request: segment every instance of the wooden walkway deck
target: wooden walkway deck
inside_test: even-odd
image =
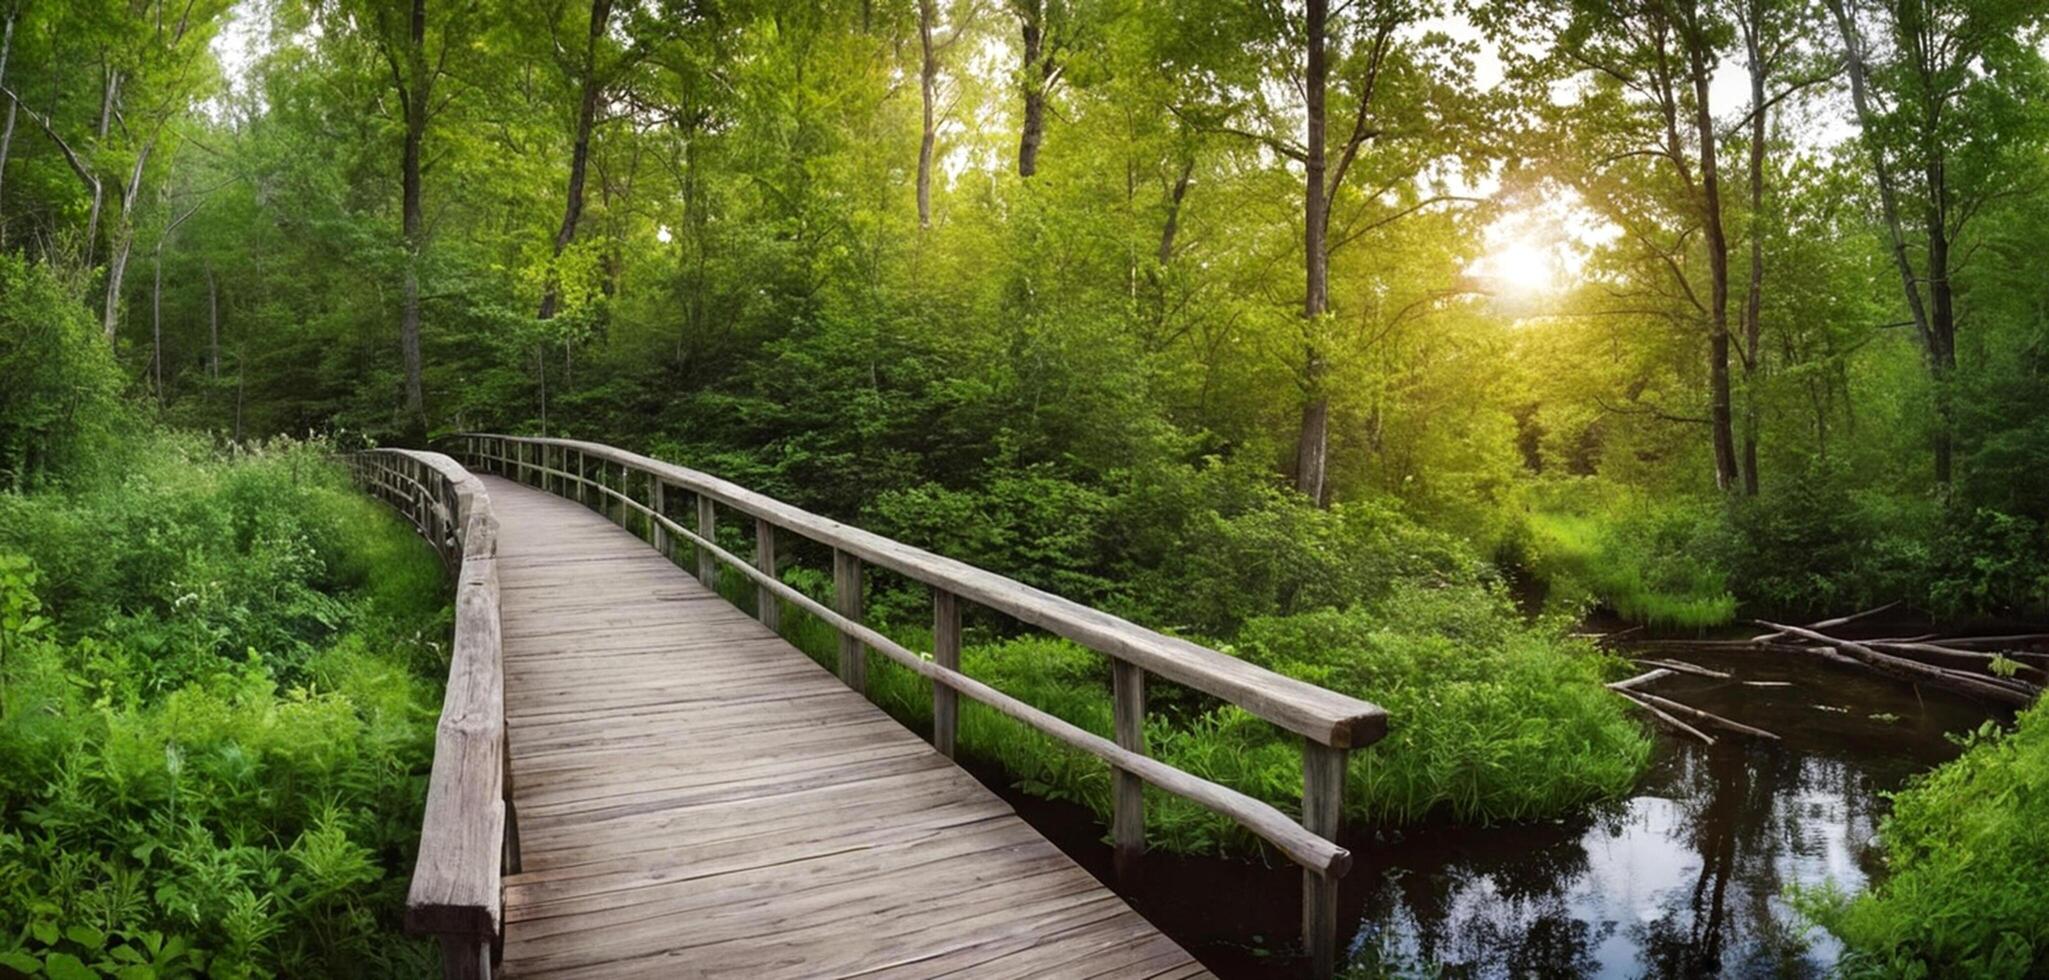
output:
[[[503,974],[514,977],[960,977],[1185,978],[1209,975],[1194,959],[1022,821],[1007,804],[841,681],[628,532],[581,505],[498,477],[484,477],[498,519],[505,706],[522,867],[504,879]]]

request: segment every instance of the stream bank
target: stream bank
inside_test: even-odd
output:
[[[1820,976],[1840,952],[1829,935],[1803,927],[1782,898],[1787,887],[1832,881],[1855,890],[1880,870],[1873,837],[1889,805],[1884,795],[1960,752],[1945,735],[1974,728],[1988,717],[1983,705],[1817,662],[1736,653],[1682,658],[1735,676],[1729,680],[1682,675],[1657,682],[1659,693],[1783,736],[1779,743],[1729,737],[1710,747],[1657,725],[1652,763],[1632,794],[1558,821],[1490,827],[1423,826],[1396,831],[1354,830],[1345,842],[1359,858],[1341,894],[1345,939],[1356,962],[1381,962],[1396,972],[1440,971],[1457,977]],[[1292,954],[1301,879],[1291,866],[1148,854],[1137,883],[1117,887],[1141,911],[1227,980],[1295,977],[1303,966]],[[1029,797],[986,771],[980,774],[1037,827],[1098,877],[1111,882],[1110,852],[1092,815],[1078,806]]]

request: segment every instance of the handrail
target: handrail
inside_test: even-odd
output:
[[[504,705],[497,553],[498,524],[481,480],[441,453],[376,448],[346,457],[356,483],[397,508],[427,538],[456,576],[456,614],[449,675],[437,729],[418,854],[407,897],[404,925],[410,932],[435,934],[441,942],[446,976],[488,978],[502,940],[503,875],[519,870],[518,833],[513,809]]]
[[[711,585],[717,561],[731,566],[758,586],[759,617],[774,628],[779,597],[838,629],[840,636],[840,675],[855,690],[865,690],[866,647],[933,682],[934,744],[952,755],[959,695],[964,695],[1113,766],[1113,836],[1119,874],[1130,872],[1143,848],[1143,785],[1147,783],[1228,816],[1304,868],[1304,930],[1318,977],[1331,974],[1336,934],[1336,882],[1352,864],[1350,852],[1337,845],[1347,753],[1385,735],[1386,712],[1369,702],[1317,687],[966,564],[823,517],[698,471],[597,443],[555,438],[462,432],[453,436],[465,461],[530,485],[592,503],[624,527],[630,510],[642,515],[656,547],[667,555],[672,538],[697,547],[697,576]],[[1304,799],[1300,823],[1271,805],[1145,756],[1143,733],[1144,681],[1148,673],[1209,693],[1304,738]],[[1113,660],[1114,743],[1018,700],[959,671],[959,601],[964,598],[1105,654]],[[861,622],[863,562],[932,587],[935,599],[934,650],[930,656],[911,651]],[[781,581],[776,572],[778,531],[788,531],[834,550],[836,597],[831,608]],[[718,546],[715,533],[719,506],[754,518],[756,553],[751,562]],[[685,527],[667,514],[670,490],[683,489],[696,497],[696,527]],[[632,474],[640,474],[645,501],[631,494]]]

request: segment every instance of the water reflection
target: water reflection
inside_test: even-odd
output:
[[[1557,822],[1486,828],[1447,827],[1351,834],[1346,841],[1358,861],[1340,893],[1355,959],[1458,977],[1799,977],[1826,974],[1840,952],[1826,933],[1804,931],[1782,897],[1789,883],[1861,886],[1877,868],[1871,840],[1887,806],[1883,793],[1957,753],[1943,733],[1974,728],[1987,717],[1985,708],[1873,677],[1815,664],[1751,655],[1717,658],[1695,655],[1686,660],[1736,675],[1729,680],[1684,676],[1658,682],[1659,693],[1783,736],[1779,743],[1732,737],[1711,747],[1660,730],[1652,764],[1633,795]],[[1298,977],[1299,875],[1293,868],[1148,854],[1140,881],[1115,886],[1142,912],[1226,980]],[[1038,828],[1099,877],[1113,880],[1102,829],[1084,809],[1025,796],[992,772],[983,776]]]
[[[1551,828],[1444,829],[1380,835],[1356,843],[1364,858],[1354,880],[1361,909],[1354,951],[1396,964],[1442,966],[1450,976],[1798,977],[1825,974],[1840,952],[1829,935],[1804,929],[1782,899],[1787,884],[1833,880],[1851,889],[1863,885],[1873,865],[1872,839],[1885,810],[1884,792],[1954,752],[1939,733],[1974,725],[1984,714],[1969,705],[1920,701],[1910,691],[1827,675],[1825,685],[1799,667],[1769,670],[1753,662],[1733,665],[1741,677],[1773,686],[1687,678],[1668,685],[1683,700],[1783,734],[1783,743],[1729,738],[1712,747],[1662,734],[1651,769],[1633,797]]]

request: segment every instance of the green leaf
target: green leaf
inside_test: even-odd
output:
[[[45,959],[44,968],[47,976],[54,980],[99,980],[99,973],[86,965],[76,957],[65,953],[52,953]]]
[[[0,967],[5,967],[24,974],[33,974],[40,969],[41,964],[34,956],[22,951],[0,952]]]
[[[82,947],[87,951],[98,951],[103,945],[107,937],[105,933],[92,927],[80,924],[75,924],[65,928],[64,935],[74,943]]]
[[[32,923],[30,927],[30,935],[43,945],[47,946],[54,945],[58,940],[60,934],[56,923],[45,920],[39,920]]]

